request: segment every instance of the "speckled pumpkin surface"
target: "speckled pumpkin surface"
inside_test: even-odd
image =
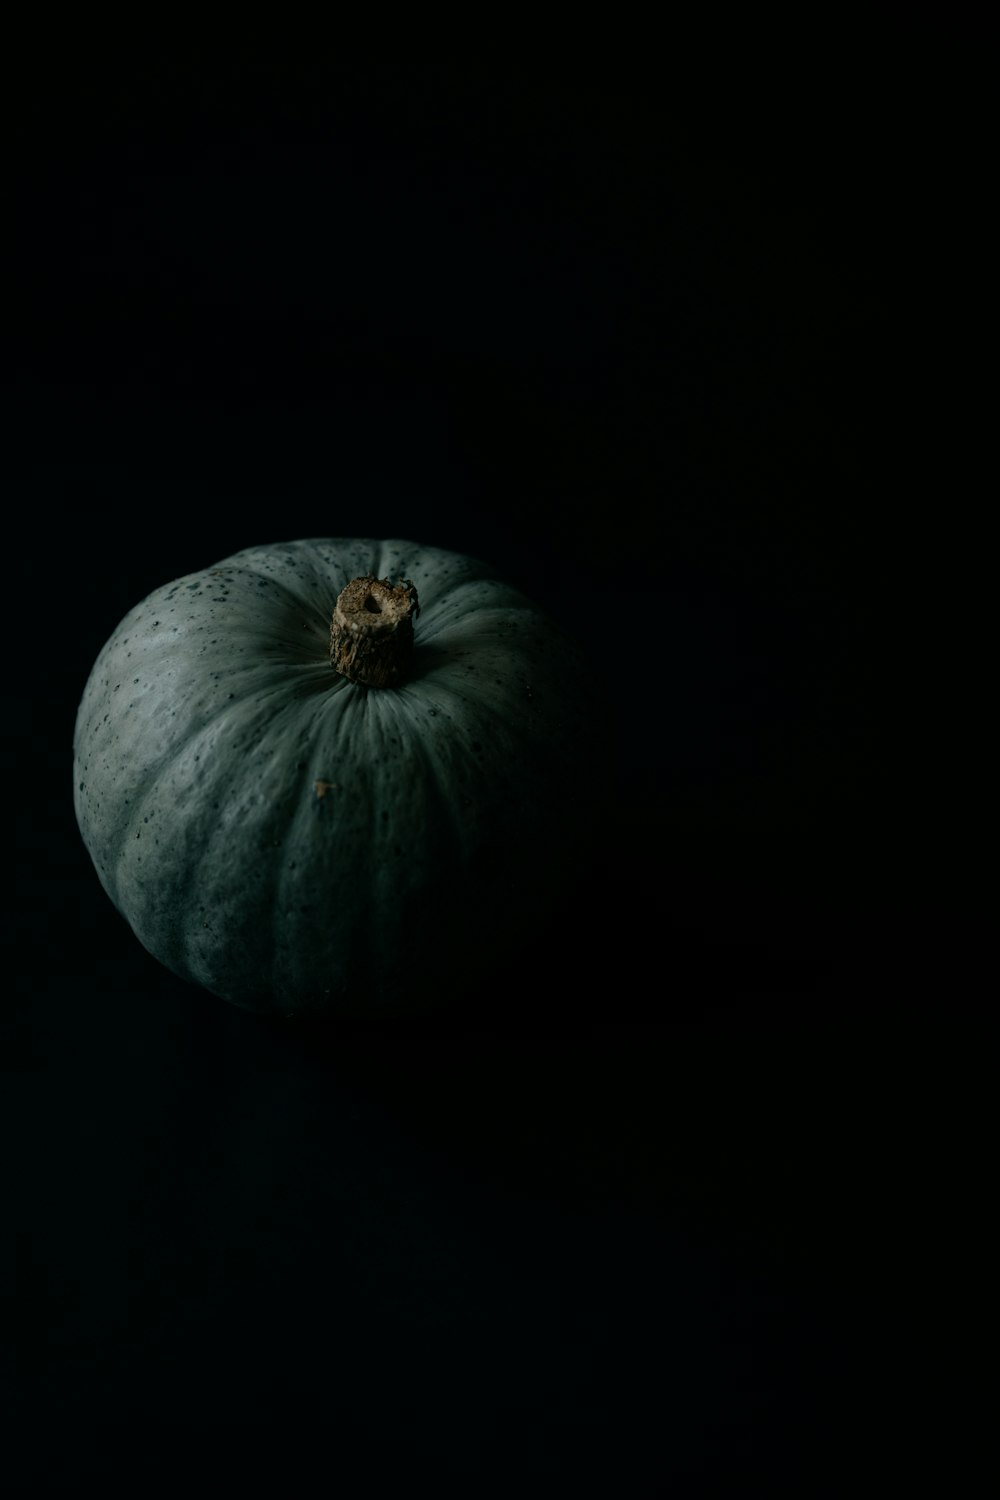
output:
[[[483,564],[451,552],[402,541],[313,539],[252,548],[155,590],[123,619],[93,666],[78,712],[74,749],[74,796],[79,827],[104,888],[146,948],[175,973],[240,1006],[278,1013],[367,1014],[411,1009],[469,988],[559,898],[575,856],[576,786],[585,746],[584,682],[578,648],[540,609]],[[412,581],[420,596],[412,659],[402,684],[377,690],[352,682],[331,668],[330,617],[344,585],[365,574]]]

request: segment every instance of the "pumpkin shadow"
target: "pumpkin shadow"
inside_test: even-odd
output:
[[[408,674],[409,681],[413,682],[425,679],[444,666],[452,663],[453,653],[432,643],[422,643],[418,641],[414,646]]]
[[[819,1141],[825,1079],[809,1067],[809,1022],[790,1028],[788,1008],[774,997],[775,970],[763,948],[755,954],[747,933],[731,952],[711,947],[706,934],[713,912],[694,919],[665,962],[654,911],[633,910],[644,936],[623,941],[617,924],[602,916],[601,887],[593,869],[583,869],[577,886],[543,932],[495,968],[488,980],[426,1013],[387,1020],[309,1021],[298,1032],[296,1045],[344,1088],[359,1089],[418,1146],[476,1182],[519,1198],[529,1196],[579,1211],[620,1206],[665,1215],[671,1223],[773,1260],[810,1234],[809,1206],[801,1195],[802,1149]],[[820,1182],[822,1149],[813,1163]]]

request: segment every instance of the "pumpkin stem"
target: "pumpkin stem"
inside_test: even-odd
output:
[[[413,621],[419,610],[417,591],[411,581],[403,579],[394,587],[388,579],[379,580],[370,574],[349,582],[338,596],[330,626],[330,661],[335,670],[350,680],[371,687],[397,686],[403,680],[413,649]]]

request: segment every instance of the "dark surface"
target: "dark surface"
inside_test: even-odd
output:
[[[25,580],[14,721],[15,975],[3,998],[3,1183],[19,1433],[38,1431],[37,1462],[60,1457],[56,1433],[157,1420],[180,1452],[192,1431],[220,1434],[220,1454],[254,1472],[265,1444],[390,1476],[433,1474],[474,1495],[515,1481],[521,1493],[826,1495],[885,1398],[880,1380],[898,1354],[899,1237],[927,1123],[925,1079],[945,930],[926,750],[910,727],[914,642],[904,633],[913,525],[872,461],[886,295],[878,264],[879,113],[855,92],[852,129],[811,90],[758,109],[667,109],[655,76],[580,81],[397,70],[231,66],[32,80],[19,100],[12,371],[7,394],[21,537],[6,571]],[[592,766],[597,855],[538,946],[434,1016],[389,1027],[276,1025],[178,983],[141,950],[102,894],[72,820],[72,719],[93,658],[122,615],[154,586],[255,543],[317,534],[403,535],[485,556],[577,629],[594,656],[594,709],[614,743]],[[623,630],[598,628],[608,590]]]

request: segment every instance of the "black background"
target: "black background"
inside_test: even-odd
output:
[[[10,794],[18,843],[14,983],[4,1003],[5,1196],[17,1385],[47,1462],[67,1425],[166,1423],[174,1450],[195,1432],[223,1434],[219,1452],[251,1473],[273,1437],[294,1465],[317,1443],[335,1480],[360,1461],[376,1475],[435,1474],[483,1494],[494,1475],[531,1493],[666,1493],[820,1493],[877,1411],[874,1374],[897,1356],[898,1235],[926,1112],[916,1087],[943,921],[922,765],[910,722],[909,557],[915,523],[877,465],[892,270],[883,257],[886,180],[894,168],[892,105],[877,81],[854,74],[846,91],[805,67],[796,87],[680,99],[655,69],[594,73],[230,62],[33,73],[16,93],[10,423],[18,534],[6,571],[21,636]],[[152,588],[254,543],[336,534],[407,537],[484,556],[576,629],[592,656],[594,716],[612,735],[592,766],[597,855],[537,946],[436,1015],[391,1026],[274,1024],[176,982],[142,950],[103,896],[74,826],[70,778],[73,717],[93,658],[122,615]],[[555,978],[524,986],[534,964]]]

